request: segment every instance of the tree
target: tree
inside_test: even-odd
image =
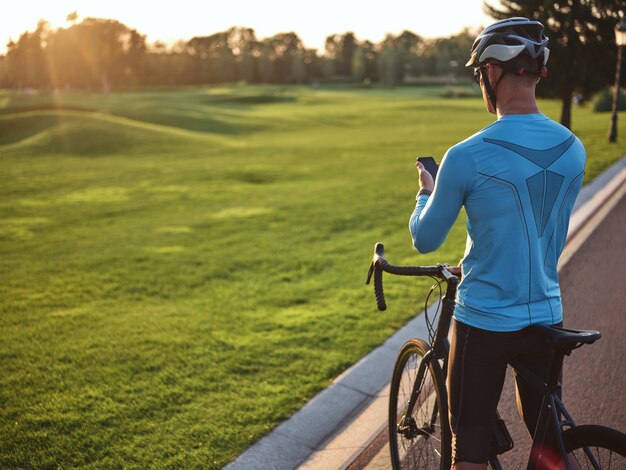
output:
[[[365,77],[366,71],[365,53],[364,49],[359,46],[358,45],[352,57],[352,62],[351,66],[352,72],[352,78],[359,82],[363,81]]]
[[[324,77],[331,80],[336,74],[340,73],[338,63],[340,55],[340,41],[341,37],[337,34],[326,36],[324,48],[325,50],[324,59]]]
[[[306,75],[306,70],[304,60],[304,55],[302,50],[297,50],[292,56],[291,75],[290,79],[297,84],[301,84],[304,82]]]
[[[401,76],[399,71],[403,66],[400,60],[401,52],[395,37],[391,34],[387,34],[383,41],[379,44],[378,59],[378,74],[382,83],[388,86],[395,86]]]
[[[378,79],[377,66],[378,57],[378,53],[376,49],[376,45],[369,41],[363,41],[359,46],[360,50],[363,51],[364,58],[365,68],[364,78],[368,79],[372,81]]]
[[[70,30],[76,30],[74,49],[68,53],[79,53],[84,58],[91,73],[91,79],[100,85],[103,92],[108,93],[112,85],[124,83],[124,73],[128,64],[127,60],[129,49],[134,52],[145,47],[141,36],[118,21],[114,20],[95,18],[86,18],[79,24],[71,27]]]
[[[78,20],[79,17],[77,11],[72,11],[74,12],[70,12],[66,17],[66,21],[71,24],[75,24]]]
[[[122,83],[126,85],[138,85],[144,82],[146,63],[145,61],[147,48],[145,40],[145,36],[140,34],[135,29],[129,29],[124,39],[124,57],[121,65],[123,74],[120,78]]]
[[[264,41],[271,52],[273,63],[273,81],[280,83],[293,82],[296,78],[297,74],[300,79],[304,80],[299,71],[295,74],[294,69],[294,64],[300,64],[300,60],[297,58],[299,54],[303,54],[304,46],[301,40],[296,33],[292,32],[287,33],[280,33],[268,38]]]
[[[54,89],[64,88],[90,88],[92,85],[92,77],[85,56],[77,52],[81,40],[80,27],[75,25],[67,29],[60,28],[53,33],[49,38],[47,42],[46,54],[50,64],[51,84]]]
[[[418,57],[421,50],[423,41],[421,37],[410,31],[404,30],[395,40],[398,50],[399,68],[398,73],[402,81],[404,79],[406,74],[409,73],[416,76]]]
[[[318,56],[316,49],[304,49],[303,54],[303,59],[305,70],[305,78],[309,80],[313,80],[321,78],[323,75],[323,59]]]
[[[186,52],[194,58],[191,73],[195,77],[195,83],[216,83],[233,82],[235,79],[235,71],[236,65],[235,56],[229,42],[229,31],[212,34],[211,36],[194,37],[186,43]]]
[[[371,81],[377,78],[377,63],[378,55],[375,45],[369,41],[364,41],[364,42],[356,44],[354,51],[352,54],[351,69],[351,77],[358,82],[361,82],[365,80]]]
[[[335,64],[333,59],[329,57],[324,56],[322,60],[322,73],[323,77],[327,80],[332,80],[335,76]]]
[[[0,88],[7,88],[11,86],[11,81],[9,77],[9,73],[8,62],[6,56],[0,56]]]
[[[191,72],[194,66],[193,59],[189,54],[185,53],[186,45],[183,41],[169,48],[161,42],[156,42],[148,48],[144,61],[145,65],[141,81],[145,85],[185,85],[194,84]]]
[[[70,27],[51,30],[45,21],[40,21],[35,32],[24,32],[16,43],[12,41],[8,44],[7,62],[12,82],[20,88],[52,89],[74,87],[90,89],[99,87],[106,93],[110,90],[111,86],[137,84],[141,83],[146,49],[144,36],[122,24],[114,20],[87,18],[77,24],[77,14],[69,14],[68,19],[71,23]]]
[[[471,71],[464,67],[469,57],[471,46],[477,34],[466,29],[452,36],[441,38],[437,38],[431,41],[426,48],[424,55],[427,59],[426,61],[428,65],[430,74],[435,75],[450,75],[469,78],[471,77]]]
[[[484,11],[498,20],[514,16],[522,16],[535,19],[542,22],[549,40],[550,55],[548,65],[550,76],[539,85],[538,93],[551,97],[561,98],[561,124],[571,128],[571,107],[574,93],[580,93],[586,98],[610,83],[615,69],[616,51],[614,29],[615,25],[626,18],[626,0],[557,0],[550,2],[542,0],[500,0],[500,9],[484,1]]]
[[[227,30],[228,38],[228,44],[236,59],[236,75],[238,80],[242,80],[249,84],[258,81],[257,67],[257,63],[260,52],[260,44],[257,40],[253,28],[234,27]]]
[[[357,47],[357,42],[353,33],[351,32],[347,32],[341,37],[340,56],[340,60],[339,64],[340,68],[340,73],[343,75],[348,76],[352,75],[352,59],[355,51]]]
[[[270,83],[274,74],[273,61],[273,53],[271,45],[265,42],[263,42],[260,49],[259,67],[260,79],[262,83]]]
[[[333,61],[333,70],[334,74],[344,77],[350,77],[352,73],[353,56],[356,51],[358,46],[358,42],[352,32],[347,32],[342,35],[336,34],[327,36],[325,43],[325,54],[327,58]]]
[[[411,31],[406,30],[397,36],[387,34],[381,43],[379,43],[375,50],[367,46],[367,42],[363,44],[366,51],[365,58],[366,64],[375,61],[377,65],[378,76],[383,84],[392,86],[405,80],[406,73],[417,74],[417,63],[420,61],[419,54],[423,52],[423,41],[421,37]],[[371,66],[366,66],[368,73],[372,72]]]
[[[241,50],[239,54],[237,63],[238,65],[238,79],[242,80],[247,83],[254,83],[258,81],[257,76],[257,58],[255,57],[255,53],[258,49],[258,43],[251,43],[246,44]]]
[[[46,63],[46,58],[44,52],[43,44],[49,32],[48,24],[44,21],[40,21],[37,26],[35,32],[24,32],[20,37],[17,42],[10,41],[7,46],[8,50],[7,57],[9,72],[12,81],[20,88],[33,88],[38,89],[47,87],[49,84],[49,70]]]

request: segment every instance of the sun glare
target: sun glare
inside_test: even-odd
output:
[[[104,2],[97,0],[25,0],[12,4],[10,14],[0,16],[0,53],[4,53],[6,44],[11,39],[16,41],[23,32],[34,30],[39,20],[44,19],[54,28],[65,26],[67,22],[67,15],[75,11],[80,18],[91,17],[115,19],[147,36],[149,43],[158,40],[168,42],[211,34],[235,26],[244,26],[254,28],[259,38],[267,37],[280,32],[295,31],[303,40],[307,47],[323,49],[325,38],[331,34],[341,34],[351,30],[361,40],[381,41],[387,33],[397,34],[406,28],[424,37],[443,36],[456,33],[465,27],[477,27],[490,21],[482,11],[482,0],[444,0],[434,4],[423,2],[407,2],[403,0],[390,0],[383,5],[379,2],[351,0],[340,2],[332,0],[316,0],[311,8],[294,7],[292,2],[281,0],[242,0],[238,2],[202,2],[198,0],[178,0],[175,5],[158,2],[111,0]]]

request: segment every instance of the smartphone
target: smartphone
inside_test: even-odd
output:
[[[435,160],[432,156],[426,156],[424,157],[418,157],[417,160],[424,165],[425,169],[430,173],[433,178],[433,182],[436,178],[439,166]]]

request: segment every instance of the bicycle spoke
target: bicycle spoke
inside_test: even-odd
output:
[[[614,468],[614,455],[617,456],[612,450],[607,449],[596,446],[592,446],[579,449],[568,454],[569,463],[575,470],[579,469],[584,470],[595,470],[599,469],[604,470],[608,470]],[[618,468],[623,468],[624,463],[623,458]],[[588,451],[590,455],[587,454]]]
[[[395,423],[390,429],[390,442],[398,467],[402,469],[439,469],[444,461],[450,457],[443,457],[442,450],[450,444],[444,444],[440,419],[439,407],[440,407],[438,387],[434,377],[432,367],[427,367],[423,364],[424,354],[428,349],[414,346],[402,359],[401,366],[394,375],[396,383],[394,409],[390,411],[390,417],[396,416]]]

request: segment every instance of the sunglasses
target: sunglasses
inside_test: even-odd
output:
[[[477,84],[480,85],[481,76],[481,72],[482,66],[477,66],[479,67],[474,67],[473,72],[474,78]]]

